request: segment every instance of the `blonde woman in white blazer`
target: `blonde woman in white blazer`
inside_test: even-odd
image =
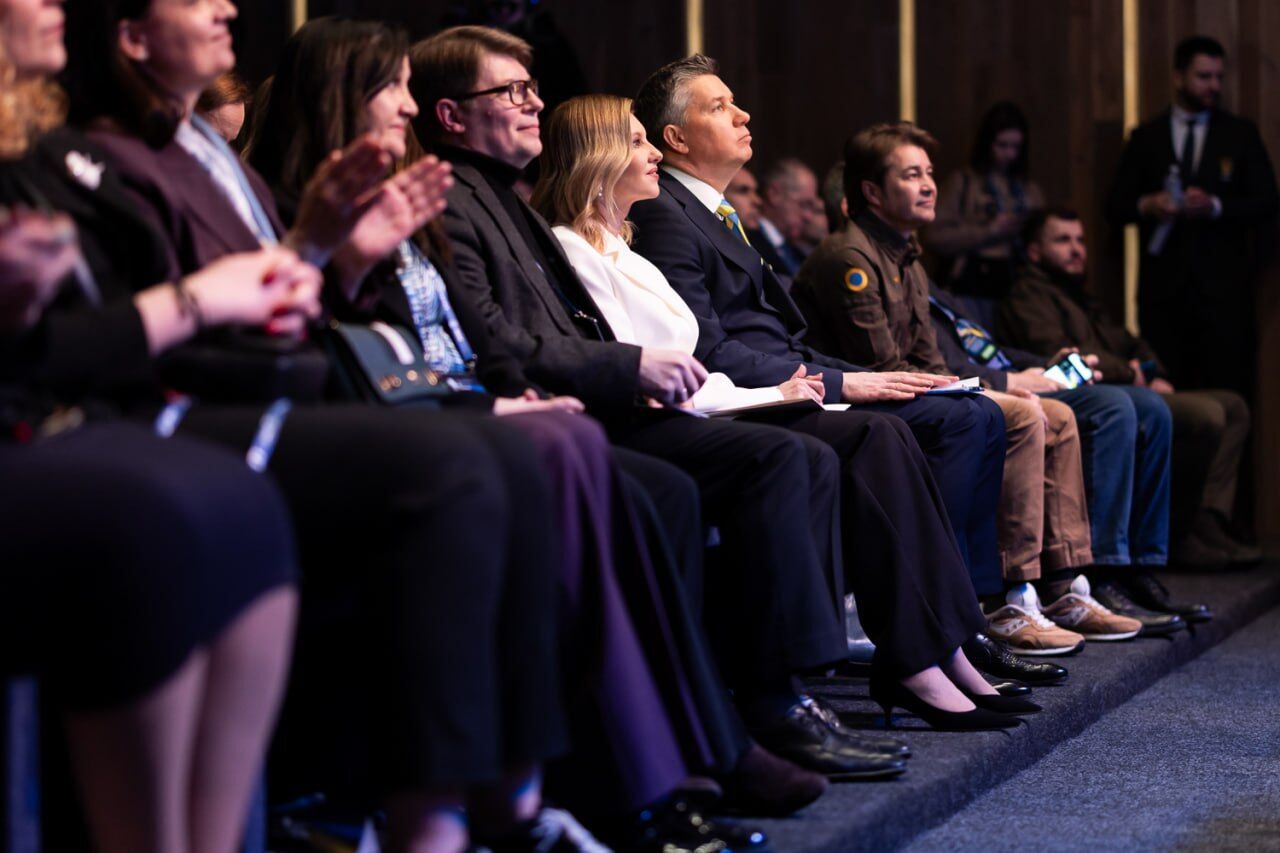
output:
[[[601,186],[595,197],[613,201],[596,216],[597,205],[566,224],[563,212],[567,198],[551,199],[556,194],[580,196],[574,181],[591,175],[570,175],[564,186],[540,183],[532,202],[554,226],[553,230],[572,266],[619,341],[649,348],[677,350],[693,355],[698,337],[698,325],[692,311],[653,264],[632,250],[627,242],[631,231],[625,215],[634,201],[657,195],[659,151],[644,140],[642,126],[632,118],[634,133],[648,154],[648,168],[641,171],[629,169],[608,188]],[[806,378],[802,366],[790,380],[778,386],[759,388],[738,388],[724,373],[713,373],[686,405],[696,410],[711,411],[789,400],[812,400],[822,405],[824,388],[820,377]]]
[[[828,443],[840,458],[845,576],[858,599],[864,626],[877,647],[871,693],[889,714],[894,705],[911,710],[936,727],[956,729],[1004,728],[1015,724],[1010,714],[1038,712],[1039,706],[1021,698],[999,696],[970,663],[959,646],[986,624],[924,455],[906,424],[890,414],[854,410],[838,414],[819,410],[788,414],[776,423]],[[603,94],[574,98],[558,107],[545,126],[542,174],[533,196],[533,205],[551,224],[575,271],[620,342],[694,353],[699,333],[695,315],[654,265],[628,248],[631,227],[626,218],[634,202],[659,196],[658,151],[649,144],[628,100]],[[784,399],[824,399],[821,377],[806,377],[802,366],[790,380],[774,388],[738,388],[723,374],[714,374],[691,402],[698,409],[728,408]]]

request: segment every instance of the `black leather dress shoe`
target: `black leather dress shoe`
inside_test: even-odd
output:
[[[1000,695],[1014,697],[1028,696],[1032,693],[1032,689],[1028,686],[1017,681],[1001,681],[993,683],[992,686]]]
[[[871,732],[855,731],[846,728],[841,721],[838,712],[826,702],[808,694],[800,694],[801,704],[811,713],[816,715],[833,731],[846,738],[850,738],[865,749],[882,753],[888,756],[910,757],[911,753],[909,745],[903,740],[889,736],[876,734]]]
[[[833,780],[885,779],[900,775],[906,768],[905,759],[862,747],[850,738],[833,731],[820,717],[798,703],[790,708],[783,717],[768,724],[751,728],[751,734],[765,749],[802,767],[824,775]]]
[[[1186,623],[1178,614],[1150,610],[1143,607],[1130,598],[1125,588],[1113,581],[1103,581],[1092,588],[1092,596],[1105,607],[1115,613],[1138,620],[1144,625],[1139,636],[1149,637],[1170,635],[1186,628]]]
[[[1142,572],[1125,578],[1124,586],[1130,597],[1137,604],[1152,611],[1177,614],[1188,622],[1205,622],[1212,619],[1210,608],[1204,604],[1184,602],[1172,599],[1166,587],[1150,573]]]
[[[1027,660],[1015,654],[1004,644],[983,633],[978,633],[963,645],[964,653],[975,668],[988,675],[1003,679],[1012,679],[1035,686],[1044,686],[1060,684],[1068,677],[1068,670],[1062,666],[1048,662]]]

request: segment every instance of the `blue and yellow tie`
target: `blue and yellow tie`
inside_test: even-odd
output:
[[[719,205],[716,209],[716,213],[721,216],[727,229],[739,237],[749,246],[750,242],[746,235],[738,215],[735,209],[726,199],[722,199]]]

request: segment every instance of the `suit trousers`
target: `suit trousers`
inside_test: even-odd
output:
[[[819,412],[777,421],[827,445],[839,460],[844,577],[854,593],[862,626],[876,646],[876,662],[898,676],[911,675],[948,659],[962,643],[986,626],[969,576],[947,517],[943,499],[924,455],[906,422],[892,415],[853,409],[843,413]]]
[[[1084,480],[1090,519],[1093,561],[1104,566],[1163,565],[1167,562],[1170,491],[1170,445],[1173,427],[1168,407],[1157,393],[1137,386],[1089,385],[1046,395],[1069,405],[1074,413],[1080,433]]]
[[[795,672],[831,664],[847,654],[839,596],[843,589],[834,567],[838,498],[836,464],[825,448],[808,446],[797,436],[776,427],[695,417],[658,410],[641,409],[605,421],[614,443],[668,461],[692,477],[699,486],[704,520],[720,529],[721,540],[719,568],[706,577],[706,622],[721,670],[728,684],[743,694],[776,690]]]
[[[998,534],[1005,582],[1018,583],[1039,579],[1041,572],[1088,566],[1093,560],[1079,437],[1074,415],[1068,405],[1052,399],[1029,399],[999,392],[989,392],[989,396],[1003,411],[1008,439],[998,522]]]
[[[538,413],[504,417],[499,423],[517,428],[541,455],[541,467],[550,482],[554,518],[560,535],[559,622],[562,675],[571,734],[571,752],[548,776],[548,791],[580,814],[630,813],[658,800],[688,776],[667,708],[703,741],[702,720],[691,707],[694,692],[677,651],[663,640],[672,629],[647,550],[641,538],[622,479],[602,427],[589,417],[559,413]],[[491,450],[501,455],[516,447],[495,436],[490,437]],[[661,670],[669,686],[666,704],[650,662]],[[633,614],[646,620],[645,643],[633,621]]]
[[[859,410],[884,412],[895,415],[907,423],[925,456],[943,499],[951,525],[975,590],[980,595],[996,594],[1004,590],[996,532],[996,520],[1001,491],[1006,443],[1003,415],[998,406],[984,395],[925,395],[904,403],[885,403],[857,406]]]
[[[325,749],[317,751],[314,731],[308,743],[291,742],[316,724],[316,703],[337,704],[343,697],[359,698],[353,730],[372,733],[373,768],[360,749],[346,756],[356,764],[334,780],[339,784],[373,771],[383,792],[491,782],[506,768],[537,765],[562,751],[566,742],[556,650],[556,551],[551,494],[534,449],[515,429],[487,416],[453,412],[389,410],[360,405],[296,406],[285,420],[268,470],[286,498],[298,534],[304,597],[296,666],[281,733],[302,779],[333,774],[333,760],[356,739],[324,738]],[[244,451],[257,431],[261,414],[258,408],[196,405],[180,430]],[[323,617],[337,613],[344,628],[337,632]],[[492,449],[496,441],[509,449],[501,456]]]
[[[1162,396],[1172,415],[1173,427],[1173,477],[1170,526],[1172,542],[1177,542],[1188,533],[1198,512],[1211,511],[1219,514],[1225,520],[1230,520],[1234,511],[1238,479],[1250,428],[1250,409],[1244,398],[1232,390],[1212,390],[1182,391]]]
[[[703,576],[706,533],[701,520],[700,496],[696,482],[669,462],[617,446],[612,449],[642,539],[636,545],[648,554],[653,574],[642,576],[620,575],[634,622],[643,639],[687,766],[695,773],[714,775],[735,769],[751,742],[718,668],[703,625]],[[629,585],[637,580],[642,582],[633,590]]]

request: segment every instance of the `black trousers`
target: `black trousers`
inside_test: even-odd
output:
[[[996,404],[982,395],[925,395],[908,402],[859,406],[857,410],[882,412],[898,416],[909,426],[927,461],[946,507],[948,517],[975,589],[980,594],[991,594],[1003,591],[1002,569],[996,534],[996,517],[1003,475],[1006,440],[1003,414]]]
[[[613,453],[622,475],[622,482],[653,571],[649,578],[623,577],[634,623],[646,640],[652,665],[688,766],[695,772],[715,774],[733,769],[751,744],[745,728],[732,703],[703,628],[703,562],[706,534],[701,518],[700,497],[696,481],[668,462],[617,446]]]
[[[357,697],[373,736],[380,783],[392,790],[489,781],[505,768],[540,763],[565,747],[556,658],[554,549],[549,494],[534,450],[516,430],[469,413],[401,411],[337,405],[295,408],[286,419],[268,469],[285,496],[297,530],[303,574],[304,608],[294,692],[285,716],[307,717],[312,703]],[[196,406],[181,425],[183,434],[201,436],[244,451],[257,429],[261,412],[255,408]],[[357,631],[336,636],[319,622],[331,611],[354,617]],[[326,763],[332,754],[312,743],[300,750]],[[355,666],[338,668],[344,648]],[[512,452],[493,453],[494,436]]]
[[[947,518],[945,502],[910,427],[897,416],[851,409],[843,413],[819,412],[785,420],[786,426],[828,446],[840,461],[844,576],[855,595],[860,619],[870,639],[876,644],[876,661],[900,677],[913,674],[947,659],[964,641],[985,626],[965,564]]]
[[[148,428],[120,422],[89,425],[30,446],[0,445],[0,539],[4,612],[0,622],[0,657],[7,671],[36,671],[56,703],[76,709],[102,709],[137,699],[172,675],[194,650],[209,643],[252,602],[270,590],[292,582],[295,557],[289,519],[271,479],[253,473],[232,454],[203,442],[159,439]]]
[[[717,527],[721,535],[721,571],[709,573],[706,582],[707,621],[723,675],[730,686],[746,691],[783,682],[791,672],[825,665],[843,658],[847,652],[838,600],[832,588],[834,555],[829,551],[838,510],[838,471],[828,450],[808,447],[799,437],[775,427],[696,418],[659,411],[642,410],[606,421],[613,442],[669,462],[690,475],[699,487],[704,521]]]

